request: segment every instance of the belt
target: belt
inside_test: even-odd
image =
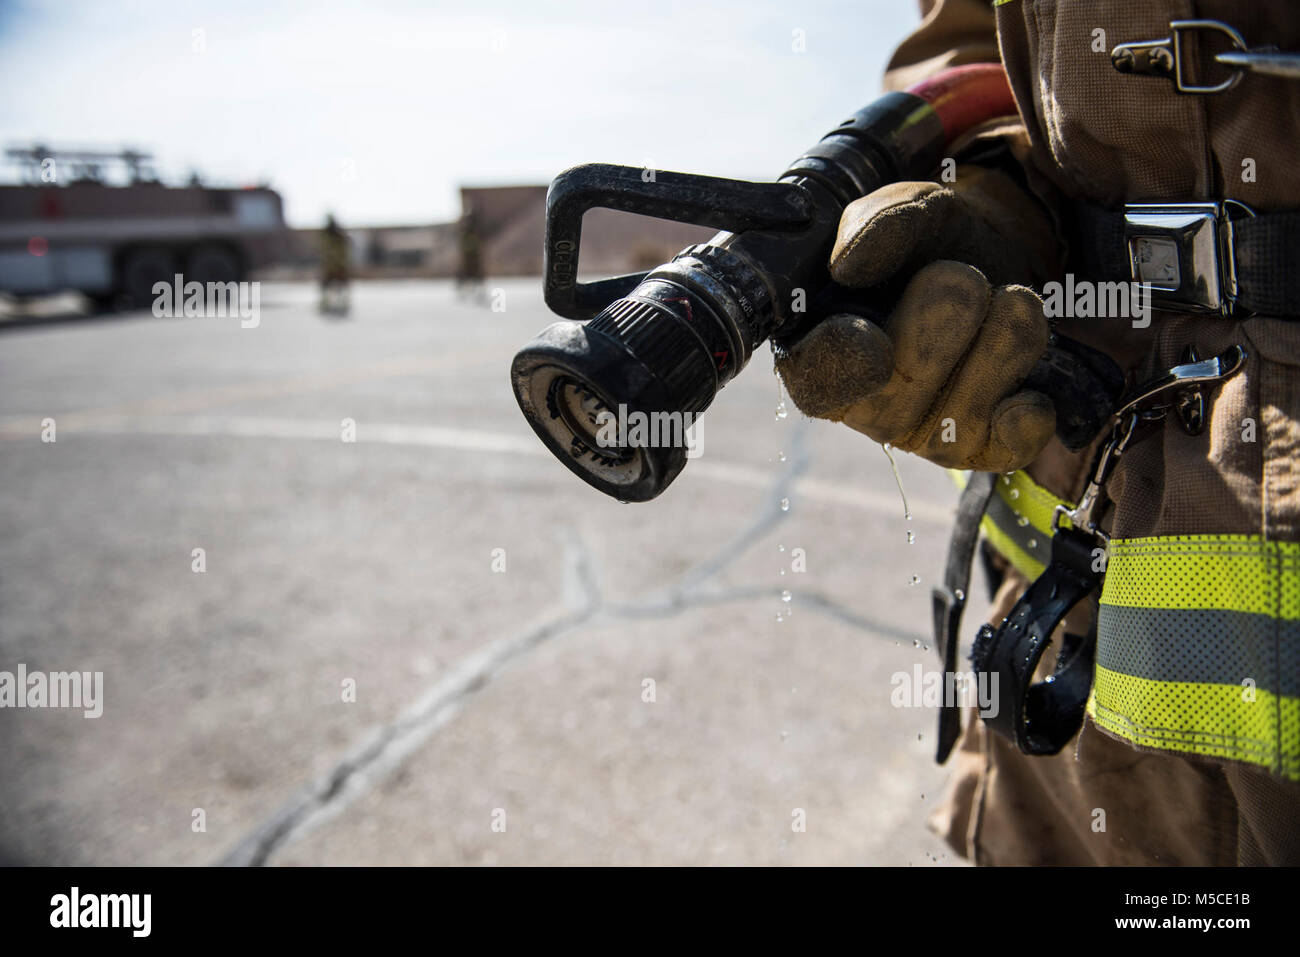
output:
[[[1300,210],[1258,214],[1234,200],[1220,202],[1131,204],[1117,210],[1079,203],[1072,226],[1072,268],[1076,273],[1098,281],[1133,281],[1148,289],[1154,308],[1230,316],[1254,313],[1281,317],[1300,316]]]
[[[1119,211],[1081,206],[1077,219],[1076,270],[1102,281],[1128,280],[1146,285],[1156,308],[1227,315],[1256,313],[1282,317],[1300,316],[1300,211],[1258,214],[1234,200],[1213,203],[1165,204],[1132,204]],[[1300,79],[1300,53],[1280,51],[1274,46],[1250,47],[1241,32],[1220,20],[1171,20],[1167,37],[1121,43],[1111,51],[1112,66],[1121,73],[1168,79],[1179,94],[1204,95],[1229,91],[1248,74],[1292,80]]]

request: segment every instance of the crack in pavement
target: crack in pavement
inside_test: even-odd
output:
[[[679,603],[668,606],[638,606],[634,605],[610,606],[617,610],[613,617],[632,618],[652,618],[689,609],[764,598],[777,598],[786,590],[790,591],[792,602],[802,608],[806,606],[854,628],[899,641],[918,641],[917,633],[868,618],[843,605],[821,591],[812,590],[783,589],[778,586],[739,586],[723,590],[695,592]],[[927,642],[931,636],[925,635]]]
[[[219,862],[224,866],[261,866],[275,852],[336,815],[419,748],[431,734],[457,714],[468,698],[484,687],[507,663],[546,641],[591,620],[599,606],[599,598],[587,592],[583,606],[513,637],[495,641],[460,661],[394,721],[375,730],[320,779],[304,789],[255,829]],[[577,580],[588,586],[594,578],[581,567],[589,560],[586,550],[566,545],[566,565]]]
[[[223,866],[264,866],[276,852],[342,812],[406,760],[466,705],[470,698],[517,658],[524,656],[548,640],[597,621],[675,615],[687,609],[780,594],[780,588],[749,586],[707,590],[706,583],[736,560],[787,514],[780,505],[812,461],[806,447],[808,421],[799,421],[793,435],[792,453],[754,517],[713,555],[682,574],[674,584],[640,602],[605,604],[593,554],[573,529],[564,529],[562,582],[567,612],[514,636],[498,640],[464,658],[391,722],[377,727],[346,754],[330,771],[303,789],[255,828],[218,862]],[[799,602],[849,625],[894,639],[915,639],[911,633],[862,617],[819,591],[796,591]]]

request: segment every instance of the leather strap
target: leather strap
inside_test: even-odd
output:
[[[1234,222],[1236,268],[1240,290],[1238,300],[1245,308],[1262,315],[1279,317],[1300,316],[1300,210],[1259,215]]]
[[[994,492],[997,476],[993,473],[972,472],[961,494],[949,544],[943,584],[932,589],[932,601],[935,647],[942,658],[945,675],[955,672],[958,654],[961,619],[969,589],[972,563],[979,537],[981,521]],[[941,705],[938,726],[936,761],[941,765],[945,763],[961,731],[961,714],[956,702],[945,700]]]

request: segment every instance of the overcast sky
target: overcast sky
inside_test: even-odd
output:
[[[52,145],[138,146],[155,152],[164,175],[181,178],[193,167],[212,180],[240,185],[265,179],[282,193],[292,225],[317,225],[328,209],[349,225],[425,223],[456,217],[459,185],[545,183],[563,168],[584,161],[608,161],[767,180],[849,112],[877,96],[884,62],[895,44],[920,20],[912,0],[724,0],[661,2],[518,0],[292,3],[273,0],[41,2],[0,0],[0,141],[8,147],[37,140]]]

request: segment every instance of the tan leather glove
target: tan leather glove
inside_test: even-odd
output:
[[[871,287],[898,276],[912,276],[883,328],[860,315],[830,315],[787,350],[778,350],[776,366],[796,407],[810,416],[840,421],[876,440],[950,467],[1002,472],[1022,467],[1038,454],[1055,429],[1055,412],[1048,397],[1020,386],[1048,345],[1049,329],[1040,298],[1022,283],[1041,283],[1059,269],[1052,227],[1043,208],[1005,173],[977,167],[958,167],[955,184],[908,182],[891,184],[849,205],[842,216],[830,266],[832,276],[841,286]]]

